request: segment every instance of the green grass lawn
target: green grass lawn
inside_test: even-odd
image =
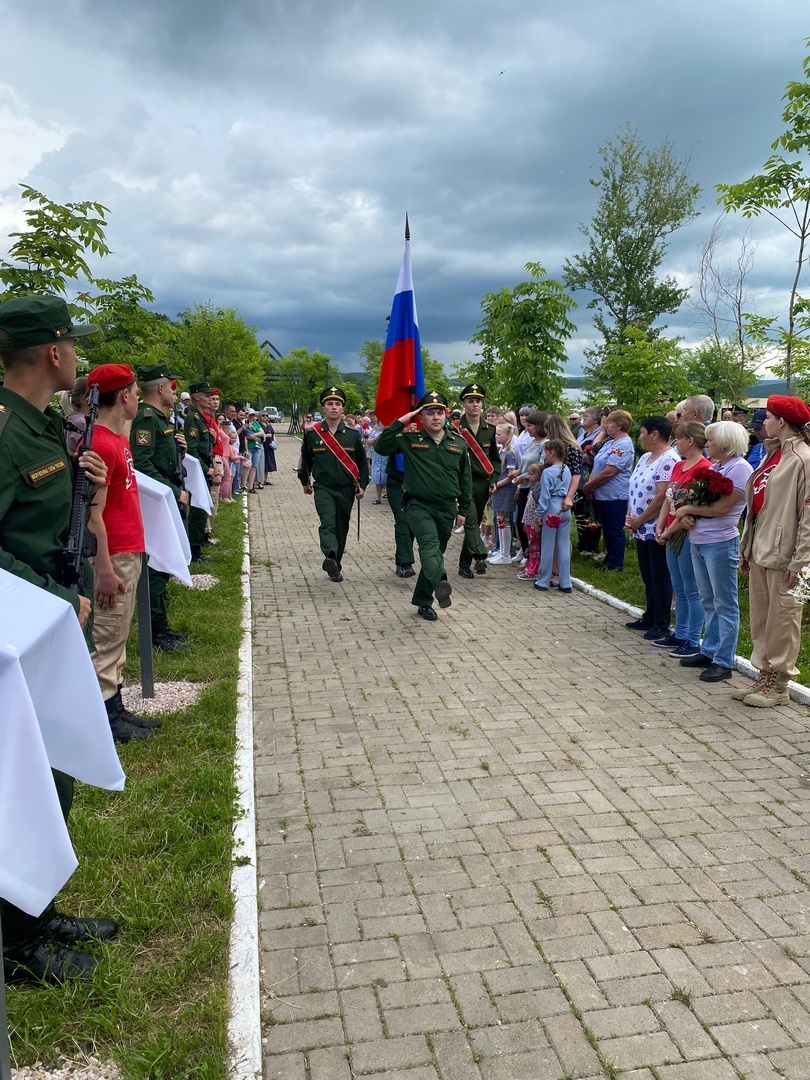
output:
[[[156,681],[191,680],[205,685],[200,701],[193,707],[165,715],[157,737],[118,748],[127,779],[125,792],[110,792],[79,785],[69,825],[80,866],[56,901],[60,910],[73,914],[114,916],[122,925],[119,938],[94,950],[102,961],[92,975],[58,988],[9,987],[7,998],[12,1056],[16,1065],[93,1055],[117,1062],[127,1078],[218,1080],[226,1076],[227,981],[230,916],[231,833],[235,799],[234,774],[237,659],[241,632],[241,568],[244,521],[240,504],[221,506],[217,523],[218,546],[206,549],[212,561],[201,569],[218,577],[219,585],[205,592],[171,584],[171,625],[190,634],[188,654],[156,654]],[[139,682],[136,627],[132,630],[126,674],[128,684]]]
[[[598,588],[616,598],[643,608],[645,604],[645,595],[643,583],[639,574],[635,542],[629,538],[626,550],[625,569],[621,572],[608,572],[601,569],[590,557],[573,554],[571,571],[573,576]],[[752,646],[749,628],[748,583],[746,577],[739,575],[740,631],[737,649],[738,655],[746,658],[750,657]],[[810,629],[805,624],[802,634],[802,645],[797,662],[800,672],[795,681],[810,686]],[[576,543],[576,534],[572,530],[572,538]]]

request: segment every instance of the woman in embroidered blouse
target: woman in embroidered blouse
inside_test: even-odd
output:
[[[583,495],[594,500],[596,516],[602,526],[605,552],[604,566],[606,570],[619,571],[624,569],[625,549],[625,539],[624,528],[629,490],[629,481],[634,461],[634,447],[628,433],[632,424],[632,416],[624,410],[616,409],[608,414],[605,425],[607,437],[596,453],[590,478],[583,487]]]

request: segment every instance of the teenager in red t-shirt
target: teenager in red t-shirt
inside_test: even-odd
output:
[[[136,716],[125,709],[121,697],[122,674],[126,656],[126,644],[134,611],[136,587],[141,571],[141,556],[145,549],[143,525],[133,462],[128,439],[123,433],[124,427],[134,418],[138,405],[135,373],[127,364],[107,364],[94,369],[88,376],[88,387],[99,386],[98,415],[92,439],[92,449],[101,456],[107,467],[107,486],[96,492],[89,527],[96,536],[98,547],[93,563],[95,572],[95,607],[93,633],[96,649],[92,657],[115,742],[126,742],[147,738],[158,724]]]

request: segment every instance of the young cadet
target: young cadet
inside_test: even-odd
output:
[[[73,494],[74,464],[67,451],[63,418],[49,406],[53,395],[72,388],[76,377],[75,338],[99,331],[97,327],[73,325],[65,301],[55,296],[24,296],[0,303],[0,356],[4,369],[4,384],[0,389],[0,567],[70,602],[86,632],[92,611],[93,578],[91,565],[85,564],[86,595],[81,596],[62,585],[61,554],[67,542]],[[88,953],[69,948],[72,944],[113,937],[118,929],[112,920],[77,919],[57,912],[52,901],[37,918],[4,901],[0,900],[5,980],[58,983],[94,969],[98,961]],[[97,454],[88,450],[78,461],[96,489],[106,484],[106,467]],[[74,779],[55,769],[52,776],[66,821],[72,804]]]
[[[462,389],[460,396],[464,411],[462,417],[451,425],[468,444],[472,482],[473,506],[465,521],[464,536],[459,559],[459,575],[472,580],[473,576],[471,565],[475,560],[475,574],[486,573],[486,561],[488,553],[481,538],[480,528],[487,502],[492,493],[500,471],[500,458],[496,441],[496,428],[481,418],[486,391],[484,387],[473,382]]]
[[[442,608],[450,607],[452,590],[446,576],[443,556],[454,526],[463,526],[467,515],[473,512],[471,472],[467,446],[463,438],[446,426],[447,401],[439,392],[429,391],[418,401],[417,408],[387,426],[375,444],[378,453],[402,453],[404,457],[404,498],[406,518],[418,545],[421,565],[411,602],[417,609],[419,616],[428,621],[435,621],[438,616],[432,605],[434,596]],[[406,432],[405,427],[421,414],[422,430],[415,432]]]
[[[188,515],[189,495],[180,482],[177,451],[185,453],[186,443],[183,434],[176,434],[173,419],[173,411],[177,399],[175,378],[165,365],[156,364],[136,369],[143,400],[139,405],[130,429],[130,446],[136,470],[171,488],[183,516]],[[187,635],[170,629],[168,622],[169,597],[168,592],[169,575],[148,567],[150,610],[153,649],[165,652],[186,651],[180,643]]]
[[[304,433],[298,476],[305,494],[314,496],[316,510],[320,519],[319,538],[323,559],[322,568],[333,582],[342,582],[342,561],[354,502],[362,499],[369,480],[367,461],[360,434],[345,424],[343,414],[346,398],[341,388],[333,386],[322,392],[320,399],[325,419],[316,423]]]
[[[189,389],[192,404],[186,412],[184,428],[187,453],[199,461],[210,489],[213,485],[213,443],[206,414],[210,409],[210,398],[211,388],[207,382],[191,384]],[[202,553],[202,546],[207,540],[206,532],[209,513],[200,508],[191,505],[188,516],[188,528],[192,562],[201,563],[208,561]]]

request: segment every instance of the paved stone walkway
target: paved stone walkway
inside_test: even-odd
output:
[[[538,596],[505,567],[467,583],[455,575],[459,537],[452,537],[448,560],[454,604],[431,626],[414,617],[409,584],[394,577],[392,521],[388,506],[362,505],[362,542],[350,538],[341,586],[330,583],[320,569],[315,510],[293,473],[298,443],[281,438],[274,486],[251,498],[257,795],[265,1080],[556,1080],[623,1076],[624,1080],[807,1080],[810,1076],[810,808],[808,710],[798,705],[758,714],[730,700],[728,684],[711,688],[624,628],[622,614],[582,594]]]

